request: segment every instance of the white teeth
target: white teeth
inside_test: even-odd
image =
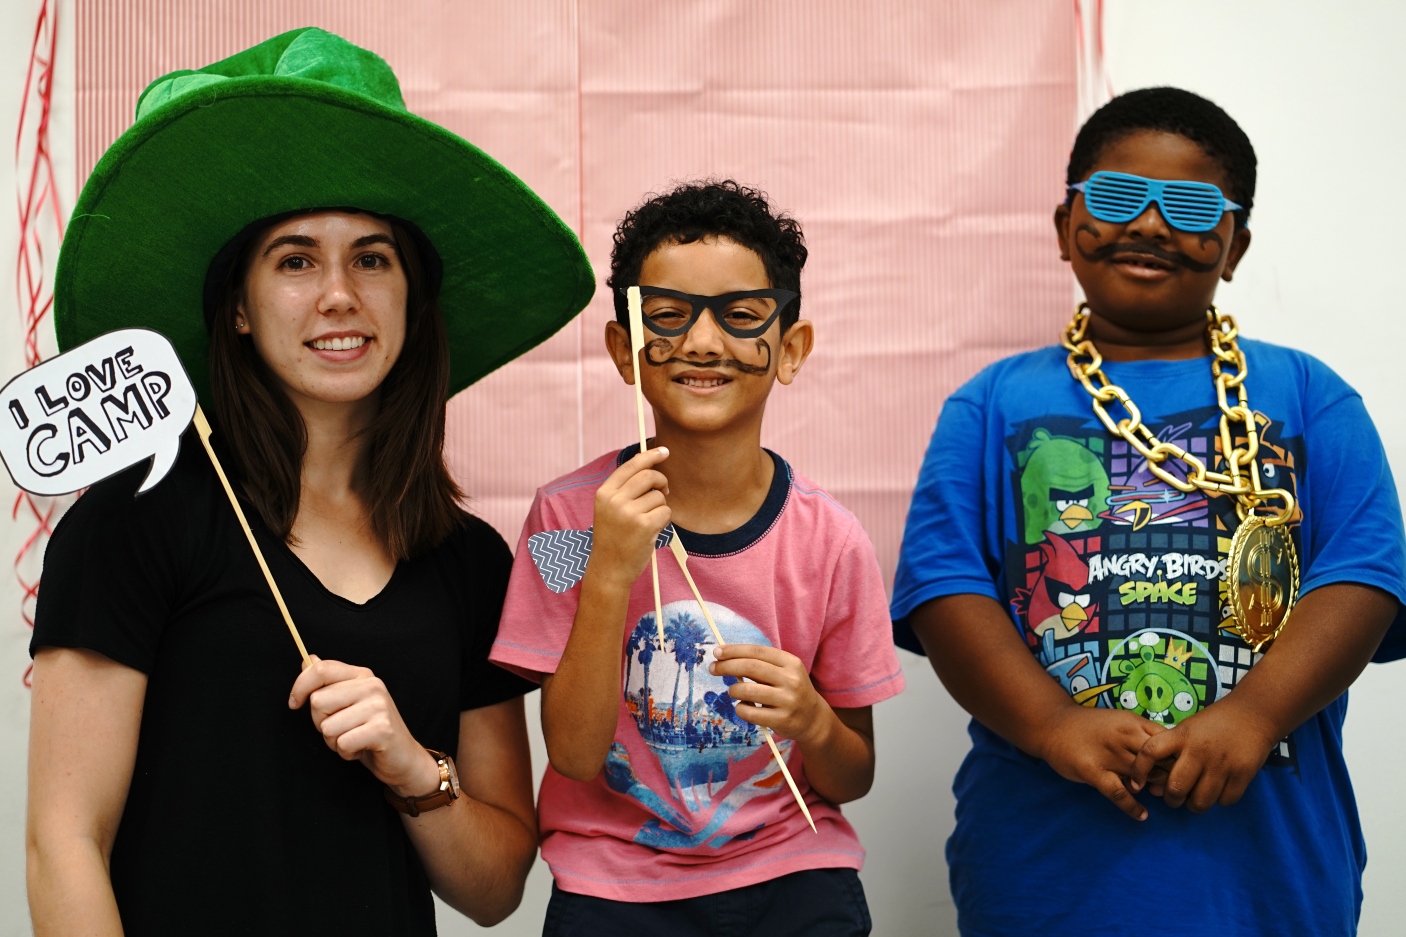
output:
[[[335,351],[355,349],[362,346],[367,340],[365,336],[354,336],[345,338],[319,339],[312,342],[313,347],[318,350],[331,350]]]
[[[721,386],[728,381],[722,378],[716,378],[704,379],[689,377],[679,378],[679,382],[687,386],[700,387],[700,388]]]

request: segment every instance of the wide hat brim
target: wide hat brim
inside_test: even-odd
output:
[[[144,325],[171,339],[207,405],[209,394],[203,291],[207,269],[222,247],[254,221],[290,212],[321,208],[356,208],[411,221],[435,248],[444,266],[439,303],[449,337],[451,395],[555,334],[590,301],[595,277],[576,237],[535,193],[487,154],[430,121],[324,83],[283,76],[233,78],[184,95],[139,120],[103,156],[83,189],[61,249],[55,283],[55,326],[61,351],[117,328]]]

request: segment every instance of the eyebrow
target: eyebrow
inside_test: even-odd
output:
[[[318,247],[318,242],[310,236],[293,234],[281,236],[272,240],[262,253],[262,256],[267,256],[278,248],[287,245],[293,245],[305,247]]]
[[[267,256],[278,248],[289,245],[312,248],[319,246],[316,239],[306,235],[291,234],[274,238],[261,254]],[[385,244],[395,249],[395,242],[390,236],[382,233],[373,233],[362,237],[353,242],[352,248],[359,248],[373,244]]]

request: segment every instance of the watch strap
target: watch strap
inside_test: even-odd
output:
[[[413,817],[450,804],[459,796],[453,781],[453,768],[451,758],[446,754],[430,750],[430,754],[436,758],[440,774],[440,786],[434,791],[421,797],[401,797],[393,792],[389,786],[383,787],[383,794],[386,801],[400,812]]]

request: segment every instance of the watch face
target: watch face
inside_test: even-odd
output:
[[[451,792],[453,798],[459,798],[461,791],[460,784],[456,767],[452,758],[445,754],[443,759],[447,770]]]

